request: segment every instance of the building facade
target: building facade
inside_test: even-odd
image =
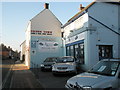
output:
[[[62,25],[61,23],[49,9],[49,4],[46,3],[45,5],[45,9],[42,11],[40,13],[30,20],[26,31],[26,47],[25,60],[25,64],[31,68],[33,68],[33,64],[37,64],[39,65],[46,59],[44,58],[51,57],[56,57],[63,56],[63,45],[61,35],[61,25]]]
[[[81,11],[71,18],[66,24],[62,26],[62,30],[64,33],[65,46],[66,50],[66,55],[69,56],[74,56],[77,60],[78,58],[81,68],[83,68],[85,70],[87,70],[97,63],[99,61],[102,59],[107,58],[120,58],[120,3],[114,2],[106,2],[108,3],[102,2],[93,2],[86,7],[81,9]],[[114,17],[116,18],[113,18]]]
[[[26,41],[23,46],[25,46],[25,64],[31,68],[33,68],[33,64],[39,64],[39,65],[43,62],[45,58],[50,57],[70,56],[74,56],[78,61],[79,59],[80,68],[87,70],[97,63],[99,61],[105,58],[120,58],[120,3],[118,2],[93,2],[86,7],[82,7],[82,5],[80,5],[81,11],[79,12],[69,20],[66,24],[62,25],[61,23],[49,9],[49,4],[45,4],[45,9],[29,21],[28,26],[26,30]]]
[[[20,58],[21,61],[25,61],[25,57],[26,47],[26,41],[24,41],[20,46],[21,49]]]

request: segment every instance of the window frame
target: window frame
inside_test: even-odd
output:
[[[113,58],[113,45],[98,45],[98,51],[99,49],[98,53],[99,57],[99,60],[104,59],[108,59]],[[110,52],[107,52],[107,50],[108,48],[109,50],[108,51]]]

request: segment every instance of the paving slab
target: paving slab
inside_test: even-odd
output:
[[[33,73],[28,69],[28,67],[23,64],[19,63],[21,62],[16,62],[16,63],[13,68],[12,70],[14,71],[12,77],[10,88],[42,88],[39,90],[43,89],[44,90],[43,86],[41,85],[35,77]]]

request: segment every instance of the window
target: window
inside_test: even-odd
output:
[[[74,46],[70,46],[70,56],[74,56]]]
[[[99,45],[99,60],[103,59],[112,58],[113,56],[112,49],[112,45]]]
[[[69,56],[70,54],[70,49],[68,45],[66,48],[66,55]]]
[[[79,59],[79,63],[84,64],[84,44],[82,43],[83,44],[79,44],[81,43],[69,46],[66,47],[66,55],[68,56],[72,56],[76,58],[78,61]]]
[[[64,32],[62,32],[61,35],[62,39],[64,36]]]
[[[79,63],[84,64],[84,44],[79,44],[79,51],[80,49],[79,53],[80,57],[79,55],[80,61],[81,62]]]
[[[75,46],[75,51],[74,49],[75,53],[75,58],[78,59],[79,57],[79,48],[77,43]]]
[[[113,76],[115,76],[116,72],[118,71],[119,63],[120,62],[110,61],[102,61],[98,63],[88,72],[93,73],[98,73],[102,75]]]

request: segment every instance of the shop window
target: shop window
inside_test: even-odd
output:
[[[79,53],[80,63],[83,64],[84,64],[84,44],[79,44]]]
[[[74,56],[74,46],[70,46],[70,56]]]
[[[73,54],[75,54],[75,58],[78,59],[79,57],[79,48],[77,43],[74,47],[75,51],[74,49],[75,53]]]
[[[70,54],[70,49],[68,45],[66,48],[66,56],[69,56]]]
[[[81,44],[77,44],[69,46],[66,47],[66,55],[68,56],[72,56],[76,58],[77,61],[78,59],[79,63],[84,64],[84,44],[83,43]]]
[[[99,60],[104,59],[112,58],[113,57],[112,46],[113,45],[99,45]]]

